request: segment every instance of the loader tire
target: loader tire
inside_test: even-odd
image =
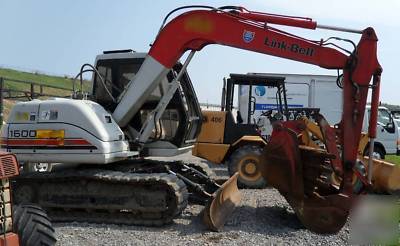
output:
[[[244,145],[233,152],[228,159],[227,163],[229,175],[232,176],[237,172],[239,173],[238,182],[238,187],[243,188],[259,189],[265,187],[267,183],[260,171],[260,160],[262,153],[262,148],[258,146],[252,145]]]
[[[56,244],[55,232],[49,219],[46,213],[43,209],[36,205],[29,204],[14,206],[13,217],[13,231],[18,234],[19,240],[21,246],[52,246]]]

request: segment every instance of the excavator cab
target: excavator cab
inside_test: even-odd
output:
[[[168,156],[175,155],[188,150],[194,142],[200,128],[201,118],[200,107],[189,76],[185,71],[180,81],[180,86],[176,91],[159,121],[155,124],[156,126],[149,139],[141,149],[141,155],[146,156]],[[140,53],[129,50],[116,50],[114,51],[106,51],[102,54],[97,56],[95,63],[96,68],[100,74],[93,75],[92,82],[91,99],[101,105],[109,112],[113,112],[129,83],[139,70],[146,56],[146,53]],[[140,109],[132,118],[129,123],[123,130],[128,139],[130,146],[132,150],[138,149],[140,145],[137,140],[141,128],[148,115],[157,105],[168,89],[170,83],[176,76],[182,68],[181,64],[177,63],[169,72],[166,76],[145,101],[143,105]],[[104,80],[99,79],[100,75]]]

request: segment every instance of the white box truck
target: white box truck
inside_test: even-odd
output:
[[[335,124],[340,121],[342,112],[342,89],[336,84],[337,77],[329,75],[282,74],[268,73],[256,73],[259,75],[286,77],[285,82],[287,94],[287,103],[289,108],[320,108],[320,113],[327,119],[330,124]],[[269,124],[268,120],[262,119],[260,120],[262,112],[276,108],[277,103],[276,94],[276,88],[268,88],[264,86],[255,86],[241,85],[238,91],[238,108],[245,123],[252,123],[263,122],[262,134],[268,136],[271,132],[272,128]],[[377,131],[377,138],[375,141],[375,157],[384,159],[385,154],[399,154],[399,131],[397,125],[388,109],[384,107],[379,107]],[[367,132],[368,128],[369,108],[368,106],[364,118],[363,131]]]

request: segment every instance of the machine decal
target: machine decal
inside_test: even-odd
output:
[[[56,110],[51,110],[50,113],[50,120],[57,120],[58,118],[58,111]]]
[[[42,111],[41,115],[41,119],[44,120],[56,120],[58,117],[58,111],[56,110],[49,110],[47,111]]]
[[[29,118],[30,121],[35,121],[36,119],[36,113],[35,112],[31,112]]]
[[[41,120],[48,120],[50,117],[50,111],[43,111],[41,114]]]
[[[187,19],[184,24],[184,29],[187,31],[195,32],[197,33],[208,34],[214,31],[215,27],[213,21],[207,18],[205,18],[201,16],[194,16],[192,17]]]
[[[65,134],[65,130],[61,129],[62,130],[54,130],[40,129],[36,130],[26,129],[17,129],[13,130],[9,130],[9,137],[12,138],[28,138],[49,139],[64,139]]]
[[[65,137],[65,131],[64,129],[58,130],[54,130],[38,129],[37,132],[36,137],[40,139],[64,139]],[[33,131],[35,131],[34,129]]]
[[[275,104],[256,104],[255,109],[256,110],[264,110],[277,109],[277,105]],[[305,106],[301,104],[288,104],[287,106],[290,108],[302,108]]]
[[[212,117],[211,120],[211,122],[218,123],[222,123],[223,119],[222,117]]]
[[[12,138],[27,138],[27,137],[31,138],[35,138],[37,134],[36,135],[36,130],[10,130],[9,132],[9,136]]]
[[[263,86],[257,86],[255,89],[255,94],[258,96],[264,96],[266,92],[266,88]]]
[[[48,139],[26,138],[22,139],[16,138],[2,138],[1,141],[1,148],[16,149],[97,149],[97,147],[91,144],[85,139]]]
[[[312,57],[314,54],[314,49],[309,47],[305,48],[306,47],[302,47],[298,44],[294,43],[290,44],[284,41],[279,41],[275,39],[270,40],[267,36],[264,41],[264,44],[269,47],[272,48],[279,49],[283,51],[288,51],[294,53]]]
[[[16,112],[15,120],[16,119],[18,121],[28,121],[29,117],[29,113],[27,112]]]
[[[245,43],[249,43],[252,42],[255,36],[255,32],[247,31],[249,30],[244,30],[243,35],[243,39]]]

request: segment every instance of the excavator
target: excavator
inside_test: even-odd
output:
[[[74,99],[60,99],[38,100],[16,104],[2,130],[2,147],[16,154],[20,161],[26,163],[63,163],[62,169],[44,173],[26,173],[14,180],[14,198],[16,202],[29,201],[36,202],[49,211],[49,215],[57,220],[82,220],[96,222],[126,223],[142,225],[161,225],[171,222],[186,206],[188,197],[187,190],[203,200],[206,205],[203,215],[206,223],[212,230],[219,230],[241,199],[236,186],[237,174],[220,186],[211,182],[203,172],[180,162],[155,161],[143,157],[174,155],[191,148],[200,130],[201,116],[196,97],[186,72],[186,68],[196,52],[211,44],[223,45],[279,57],[343,72],[343,79],[340,84],[343,89],[343,118],[334,129],[327,125],[322,127],[328,148],[322,150],[301,145],[294,130],[296,125],[276,124],[269,143],[264,149],[263,174],[270,184],[284,196],[304,225],[311,230],[321,233],[335,233],[344,225],[354,201],[352,182],[353,171],[357,158],[357,149],[368,91],[372,89],[371,113],[368,136],[373,144],[377,116],[381,69],[377,59],[377,37],[372,27],[360,30],[321,25],[309,18],[279,15],[250,11],[243,7],[227,6],[219,8],[204,6],[184,6],[171,11],[166,17],[148,53],[124,52],[107,52],[108,59],[98,60],[94,66],[82,68],[81,73],[87,70],[94,71],[92,94],[78,93]],[[314,41],[277,29],[276,25],[313,29],[326,29],[360,34],[361,38],[358,44],[346,39],[335,37]],[[319,171],[327,167],[341,178],[340,186],[322,187],[318,181]],[[348,44],[354,49],[350,51],[338,45],[339,40]],[[182,65],[178,61],[187,50],[189,54]],[[186,11],[169,21],[170,15],[182,10]],[[341,144],[340,153],[337,147],[337,142]]]

